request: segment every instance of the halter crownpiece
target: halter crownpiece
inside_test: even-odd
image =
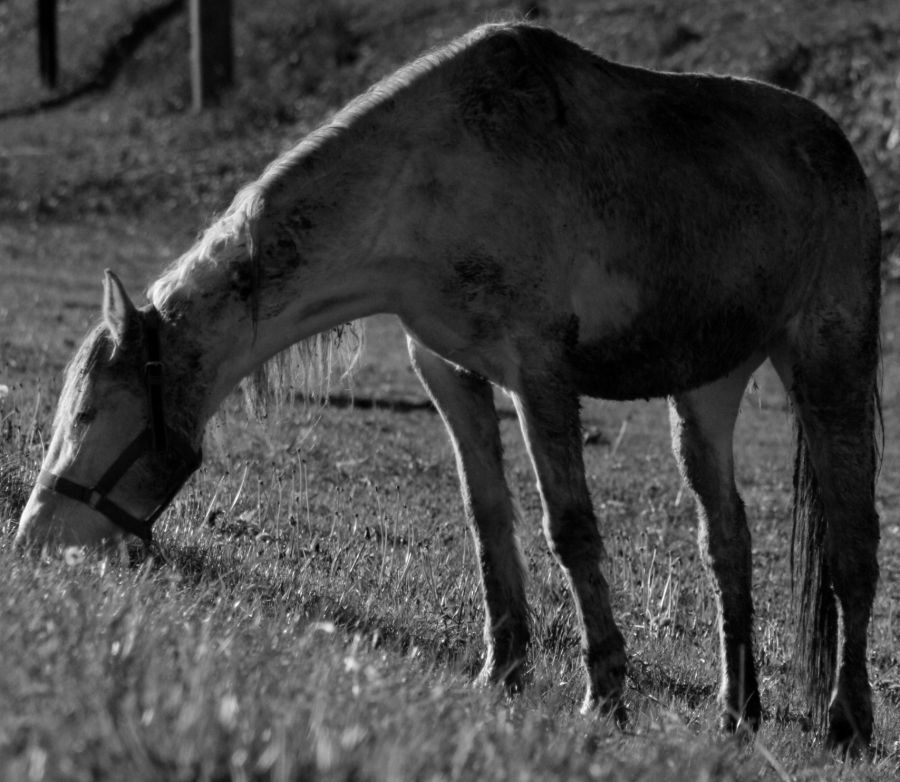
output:
[[[148,543],[152,542],[152,525],[202,461],[202,451],[194,449],[184,435],[166,424],[164,415],[163,394],[163,366],[160,355],[159,330],[159,313],[152,306],[145,314],[143,328],[147,357],[144,367],[144,378],[148,396],[149,419],[147,427],[138,434],[97,482],[90,488],[46,470],[38,474],[37,483],[47,489],[80,502],[103,515],[116,526]],[[148,515],[142,519],[135,516],[108,499],[107,495],[130,468],[145,454],[151,451],[159,455],[174,456],[179,460],[179,466],[173,475],[173,481],[163,501]]]

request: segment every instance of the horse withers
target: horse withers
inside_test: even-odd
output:
[[[483,26],[382,81],[273,163],[149,290],[149,306],[138,310],[115,275],[107,275],[102,318],[69,365],[40,478],[19,521],[18,543],[100,544],[131,532],[147,538],[154,519],[198,462],[205,423],[236,384],[289,346],[371,313],[396,312],[406,329],[413,364],[447,425],[456,454],[465,511],[475,537],[484,591],[486,658],[480,680],[521,686],[529,636],[528,610],[491,384],[504,388],[514,401],[540,490],[547,541],[572,585],[587,681],[585,708],[599,706],[624,720],[625,643],[611,612],[608,586],[600,566],[603,547],[584,476],[578,396],[618,399],[669,396],[673,450],[698,503],[701,547],[718,603],[723,725],[757,727],[762,712],[753,657],[750,535],[734,476],[731,435],[744,389],[754,370],[769,357],[789,392],[798,425],[793,521],[802,556],[800,634],[816,709],[828,722],[828,742],[842,748],[862,747],[872,739],[872,706],[866,667],[866,634],[876,587],[879,526],[874,504],[877,447],[879,336],[879,219],[873,194],[846,137],[819,108],[795,95],[751,80],[659,73],[605,61],[549,30],[522,23]]]

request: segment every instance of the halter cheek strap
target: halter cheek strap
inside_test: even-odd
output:
[[[148,543],[152,541],[152,525],[202,461],[202,450],[194,450],[185,436],[165,424],[162,389],[163,375],[159,341],[159,313],[152,308],[145,313],[144,334],[148,359],[144,368],[145,384],[148,395],[149,418],[147,427],[138,434],[98,481],[90,488],[46,470],[38,474],[37,483],[44,488],[82,503],[103,515],[116,526]],[[110,500],[107,495],[134,464],[146,454],[151,453],[178,459],[178,468],[173,474],[164,499],[145,518],[138,518]]]
[[[202,451],[194,451],[183,436],[171,429],[167,431],[168,439],[172,440],[181,462],[180,469],[175,473],[165,498],[149,515],[142,519],[133,515],[109,499],[107,495],[134,463],[144,455],[153,450],[154,435],[149,426],[139,434],[93,487],[87,487],[48,471],[42,471],[37,478],[37,483],[47,489],[80,502],[95,510],[126,532],[134,535],[148,543],[152,541],[152,525],[191,475],[201,465]]]

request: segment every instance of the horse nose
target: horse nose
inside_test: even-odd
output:
[[[64,547],[73,545],[95,548],[120,537],[115,527],[99,514],[86,506],[56,494],[41,485],[36,485],[33,490],[21,515],[14,545],[20,549],[36,548],[46,545]]]
[[[19,549],[27,548],[39,544],[42,530],[46,534],[47,524],[40,521],[47,516],[40,512],[42,503],[39,495],[43,490],[36,486],[32,491],[20,516],[17,531],[14,542],[15,547]]]
[[[21,514],[14,544],[19,549],[37,547],[49,542],[55,537],[53,529],[60,526],[55,520],[55,515],[53,505],[53,498],[47,490],[39,486],[35,486]]]

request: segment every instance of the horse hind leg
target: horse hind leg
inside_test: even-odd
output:
[[[408,346],[413,366],[439,411],[449,432],[455,453],[465,511],[475,542],[484,594],[486,657],[478,682],[484,684],[502,682],[510,692],[522,688],[527,647],[529,640],[529,615],[524,586],[524,570],[514,532],[515,511],[503,470],[500,434],[491,386],[485,379],[455,367],[409,337]]]
[[[733,731],[742,723],[756,730],[759,725],[761,710],[753,653],[752,631],[753,609],[751,590],[751,541],[743,504],[735,485],[732,446],[733,430],[741,399],[750,376],[761,361],[761,356],[748,362],[727,376],[711,384],[670,399],[670,416],[673,450],[682,475],[697,499],[700,550],[711,578],[717,601],[721,668],[721,685],[719,700],[722,710],[721,723],[724,730]]]
[[[867,630],[874,600],[878,575],[877,550],[880,534],[874,491],[877,468],[876,425],[879,413],[877,377],[878,357],[877,296],[863,306],[827,308],[828,317],[806,315],[793,326],[782,345],[772,353],[772,360],[791,397],[799,424],[795,478],[794,523],[803,556],[800,609],[800,644],[816,715],[823,718],[827,703],[829,746],[854,753],[870,743],[873,727],[871,692],[866,667]],[[838,623],[843,641],[838,651]]]

